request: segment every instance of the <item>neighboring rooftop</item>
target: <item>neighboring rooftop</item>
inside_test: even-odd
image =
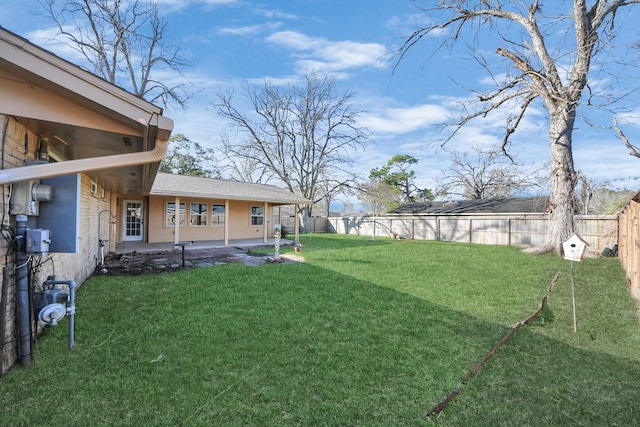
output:
[[[458,201],[439,201],[412,203],[406,204],[389,212],[389,214],[410,214],[414,215],[445,214],[478,213],[547,213],[548,199],[547,195],[537,197],[514,198],[494,199],[466,200]]]
[[[153,195],[198,197],[199,198],[239,200],[262,202],[269,202],[275,204],[303,204],[312,203],[307,199],[289,191],[289,190],[270,185],[199,177],[158,173],[152,187],[150,194]]]

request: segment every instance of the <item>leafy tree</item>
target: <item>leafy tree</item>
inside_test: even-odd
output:
[[[160,172],[183,175],[197,176],[202,177],[214,177],[219,178],[220,174],[215,165],[216,161],[213,149],[203,147],[198,143],[191,140],[183,134],[176,134],[171,136],[167,154],[163,159],[159,167]]]
[[[413,165],[417,164],[418,160],[409,155],[394,155],[384,167],[372,169],[369,176],[370,180],[382,182],[397,190],[401,197],[399,202],[404,203],[433,200],[434,196],[430,189],[424,189],[418,188],[415,184],[415,171],[408,169]]]
[[[227,160],[240,164],[249,164],[256,168],[263,177],[283,183],[289,190],[305,197],[315,203],[321,201],[328,192],[335,195],[335,189],[343,185],[338,177],[349,175],[353,152],[363,146],[370,133],[366,128],[358,126],[357,119],[359,114],[352,103],[353,94],[348,92],[339,96],[335,89],[335,77],[327,74],[321,75],[311,71],[306,73],[304,84],[281,87],[267,81],[261,86],[247,86],[244,93],[252,107],[253,112],[243,112],[233,99],[233,93],[219,94],[215,109],[219,116],[226,120],[237,135],[223,138],[224,152]],[[304,207],[301,213],[303,226],[311,212],[310,207]]]
[[[451,164],[448,170],[443,173],[445,182],[441,191],[447,194],[461,196],[466,199],[479,199],[512,197],[522,192],[532,189],[541,189],[548,179],[540,171],[520,165],[515,159],[504,156],[501,150],[495,149],[484,150],[478,146],[473,146],[470,152],[451,152]]]
[[[604,82],[599,73],[605,73],[610,64],[632,63],[629,57],[631,50],[624,50],[625,57],[619,58],[615,43],[622,21],[615,20],[622,8],[629,8],[640,0],[596,0],[589,2],[582,0],[542,3],[537,0],[522,1],[518,0],[449,0],[430,3],[433,5],[423,8],[428,24],[415,31],[405,42],[399,53],[400,60],[412,47],[431,36],[445,37],[440,46],[460,42],[470,50],[472,55],[490,74],[496,88],[489,91],[479,91],[476,105],[463,106],[460,119],[455,122],[453,135],[467,123],[497,110],[508,112],[503,143],[504,150],[527,113],[541,103],[548,117],[549,129],[551,191],[550,198],[551,211],[546,242],[538,251],[543,252],[553,250],[562,253],[562,243],[574,230],[574,189],[577,177],[573,159],[573,132],[578,110],[586,92],[585,106],[602,106],[624,97],[625,90],[614,91],[613,82],[621,87],[628,82],[617,77]],[[483,53],[493,49],[498,56],[496,61],[489,62]],[[621,40],[626,46],[631,46],[634,40]],[[631,18],[624,21],[632,26],[635,20]],[[571,10],[563,11],[570,4]]]
[[[191,94],[188,90],[189,85],[183,77],[178,83],[159,77],[160,73],[167,70],[180,74],[180,68],[189,65],[180,55],[180,46],[172,44],[167,38],[168,24],[160,15],[158,1],[124,0],[39,0],[57,27],[59,34],[64,39],[64,43],[81,54],[93,68],[91,71],[111,83],[124,87],[135,95],[152,103],[157,103],[163,106],[176,105],[184,107]]]

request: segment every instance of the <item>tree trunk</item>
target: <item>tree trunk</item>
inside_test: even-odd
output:
[[[546,252],[554,250],[561,256],[563,255],[562,244],[574,231],[574,211],[573,194],[576,181],[576,175],[572,153],[572,132],[575,119],[575,111],[562,110],[562,111],[550,114],[551,123],[549,132],[551,155],[551,172],[550,215],[546,242],[539,252]]]
[[[304,205],[299,211],[298,213],[300,221],[300,232],[305,235],[308,231],[308,226],[309,222],[310,212],[308,205]]]

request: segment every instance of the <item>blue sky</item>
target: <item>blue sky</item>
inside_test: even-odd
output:
[[[356,169],[365,178],[372,168],[384,165],[395,154],[409,154],[420,160],[415,169],[419,185],[432,188],[439,184],[447,168],[449,155],[436,147],[448,133],[438,126],[456,112],[454,104],[472,95],[464,87],[483,88],[488,77],[466,51],[456,48],[444,48],[431,60],[426,59],[443,40],[435,36],[414,47],[393,71],[396,61],[393,54],[417,26],[426,22],[426,16],[416,8],[411,0],[264,0],[161,0],[162,11],[169,24],[169,36],[181,44],[183,55],[194,65],[182,71],[201,90],[191,101],[186,111],[167,111],[175,123],[174,133],[181,133],[206,146],[216,146],[225,126],[212,111],[211,105],[219,91],[235,90],[237,100],[245,82],[260,83],[266,80],[285,83],[299,81],[308,68],[337,75],[339,90],[351,90],[355,95],[354,101],[362,112],[359,123],[373,132],[365,150],[354,154]],[[574,134],[574,158],[577,168],[596,181],[636,177],[640,159],[628,155],[628,151],[611,130],[593,128],[580,121]],[[0,25],[76,63],[82,62],[72,51],[50,43],[51,24],[36,0],[4,0],[0,13]],[[514,136],[511,151],[523,160],[541,164],[549,160],[547,124],[542,106],[537,106]],[[500,145],[505,117],[493,116],[472,122],[447,145],[449,149],[463,151],[475,144]],[[623,128],[635,144],[640,145],[640,121],[632,111]],[[640,186],[640,180],[619,182],[634,189]],[[596,117],[597,124],[610,125],[611,119]],[[635,94],[627,101],[637,106],[640,95]],[[486,58],[494,56],[494,52],[486,51]],[[637,22],[638,17],[625,16]]]

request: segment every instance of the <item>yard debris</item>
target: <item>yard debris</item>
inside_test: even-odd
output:
[[[150,361],[152,362],[149,363],[157,363],[163,360],[164,358],[164,354],[161,354],[159,355],[154,359]]]
[[[94,274],[99,275],[119,276],[132,275],[141,275],[182,270],[181,251],[159,251],[157,252],[135,252],[127,254],[109,254],[104,261],[104,265],[97,266]],[[185,268],[221,265],[232,263],[243,263],[248,266],[257,266],[272,262],[284,263],[303,261],[302,257],[292,254],[282,254],[275,260],[267,254],[263,255],[250,253],[248,249],[239,247],[221,247],[205,249],[185,249]],[[263,248],[271,248],[269,245]]]
[[[549,295],[547,292],[542,299],[539,308],[529,317],[513,326],[509,331],[489,352],[467,375],[460,383],[457,387],[453,389],[450,393],[429,412],[425,416],[426,419],[430,419],[442,412],[447,405],[459,394],[463,386],[467,384],[497,351],[520,327],[529,323],[539,316],[543,311]],[[552,291],[560,276],[560,272],[558,272],[548,287],[548,292]]]

